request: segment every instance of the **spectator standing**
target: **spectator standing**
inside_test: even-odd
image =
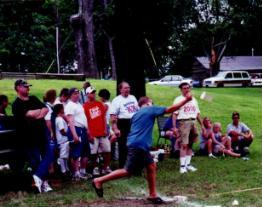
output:
[[[88,82],[84,82],[82,90],[80,92],[80,96],[79,101],[81,105],[82,103],[82,105],[86,102],[88,98],[86,93],[86,89],[91,86],[90,82],[86,81]]]
[[[251,130],[247,125],[242,122],[240,122],[240,116],[239,112],[236,112],[236,111],[232,113],[232,123],[227,126],[227,133],[231,140],[232,147],[235,152],[240,153],[243,155],[249,153],[249,147],[253,141],[254,136]]]
[[[47,129],[44,118],[48,112],[48,108],[37,98],[34,96],[29,96],[30,84],[23,80],[19,79],[15,83],[14,87],[17,93],[17,97],[12,105],[12,111],[14,115],[16,123],[16,127],[19,140],[17,140],[19,148],[21,151],[27,158],[32,169],[34,183],[36,188],[37,188],[38,192],[47,192],[53,189],[48,184],[46,179],[48,175],[48,171],[49,165],[52,161],[51,157],[52,157],[47,133]]]
[[[57,97],[54,103],[54,105],[59,104],[63,104],[65,108],[66,103],[67,104],[69,97],[69,90],[68,88],[64,88],[62,89],[61,90],[59,96],[60,97]]]
[[[76,88],[71,88],[69,91],[69,95],[70,99],[66,105],[65,109],[65,113],[69,128],[68,131],[68,137],[71,142],[70,149],[70,155],[73,171],[73,179],[76,181],[87,178],[86,176],[87,160],[90,153],[90,148],[88,140],[88,134],[89,134],[87,126],[87,121],[84,110],[83,106],[79,102],[79,90]]]
[[[193,97],[191,101],[188,102],[176,111],[173,115],[173,123],[179,122],[178,123],[178,130],[176,128],[175,131],[178,131],[181,141],[180,156],[180,173],[182,174],[191,171],[193,172],[197,170],[197,169],[190,164],[191,163],[192,151],[192,145],[189,143],[193,143],[194,140],[197,139],[198,133],[197,135],[196,123],[195,125],[196,119],[197,119],[202,128],[202,124],[200,116],[200,111],[198,105],[197,100]],[[174,104],[178,103],[185,98],[185,96],[189,93],[191,89],[189,84],[185,82],[182,82],[179,86],[180,89],[182,94],[179,96],[174,100]]]
[[[129,131],[130,133],[131,119],[133,116],[138,110],[139,109],[138,104],[136,98],[132,95],[130,95],[130,87],[128,83],[127,82],[123,82],[119,84],[118,88],[121,94],[114,98],[111,105],[110,114],[112,126],[112,129],[114,133],[118,138],[119,156],[119,166],[121,169],[124,165],[126,160],[127,154],[127,148],[126,144]]]
[[[156,166],[150,153],[150,148],[152,144],[152,133],[155,120],[156,117],[164,114],[165,113],[171,113],[176,110],[192,98],[190,94],[187,94],[187,96],[177,104],[174,105],[167,108],[158,106],[153,106],[152,100],[147,97],[140,97],[139,102],[140,110],[133,116],[131,126],[131,130],[128,136],[128,140],[127,144],[128,148],[128,155],[127,160],[123,169],[119,169],[114,171],[109,174],[102,177],[96,178],[93,180],[92,184],[96,192],[99,197],[103,197],[103,189],[102,187],[103,183],[116,179],[129,176],[133,174],[140,174],[141,170],[146,167],[147,174],[146,178],[148,183],[149,193],[148,200],[155,204],[159,204],[163,203],[163,200],[157,196],[156,185]]]
[[[102,174],[106,174],[111,172],[111,170],[109,166],[110,165],[111,157],[111,149],[110,142],[107,135],[106,110],[107,110],[105,105],[101,102],[96,100],[96,91],[94,87],[91,86],[86,89],[86,93],[88,97],[88,98],[87,102],[83,105],[87,119],[87,121],[89,129],[90,140],[92,140],[91,145],[91,152],[94,169],[93,170],[93,176],[98,176],[100,173],[99,169],[97,166],[97,159],[98,153],[102,153],[103,159]]]
[[[106,89],[101,89],[98,94],[99,98],[100,96],[100,100],[106,107],[106,119],[107,127],[108,133],[107,131],[111,144],[111,153],[112,157],[114,160],[118,160],[119,159],[118,152],[118,142],[116,142],[117,137],[115,135],[111,127],[110,126],[110,110],[111,106],[110,97],[110,92]]]
[[[0,95],[0,116],[6,116],[7,114],[6,113],[6,109],[8,105],[8,97],[5,95]]]

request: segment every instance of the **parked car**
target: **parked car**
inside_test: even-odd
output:
[[[255,76],[251,78],[251,86],[262,86],[262,74],[259,74],[255,75]]]
[[[188,85],[192,86],[193,82],[192,79],[188,79],[181,77],[183,76],[177,75],[166,75],[168,76],[164,76],[162,79],[155,81],[150,82],[147,84],[153,85],[157,85],[174,86],[180,86],[178,85],[182,82],[186,82],[190,84]]]
[[[215,87],[234,86],[240,86],[244,87],[252,85],[251,84],[251,78],[248,72],[244,71],[222,71],[224,72],[219,72],[216,76],[208,78],[203,80],[203,86],[206,87]]]

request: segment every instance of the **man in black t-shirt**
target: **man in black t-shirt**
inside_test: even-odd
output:
[[[50,163],[52,162],[51,155],[47,133],[47,130],[45,122],[44,117],[48,112],[48,108],[35,96],[29,96],[29,87],[32,86],[25,81],[20,79],[15,82],[15,89],[17,93],[17,97],[12,106],[12,111],[14,115],[16,124],[17,136],[17,143],[21,151],[25,155],[28,160],[33,173],[33,178],[35,185],[36,189],[40,192],[46,192],[52,190],[52,189],[48,184],[46,180],[48,173],[48,168]]]

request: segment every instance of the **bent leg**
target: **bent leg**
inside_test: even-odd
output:
[[[125,169],[118,169],[108,174],[101,177],[95,178],[93,181],[96,187],[98,188],[102,188],[103,183],[113,180],[118,179],[120,178],[129,176],[129,174],[127,170]]]

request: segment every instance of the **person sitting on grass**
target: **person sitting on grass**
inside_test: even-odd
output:
[[[249,147],[253,141],[254,136],[252,132],[249,127],[245,124],[239,121],[240,120],[240,116],[239,112],[233,112],[232,114],[232,118],[233,122],[227,126],[227,133],[228,135],[231,139],[232,147],[234,151],[242,154],[243,156],[249,153]]]
[[[204,117],[203,122],[203,126],[204,126],[201,131],[202,131],[200,137],[200,151],[204,154],[208,153],[208,156],[211,158],[217,158],[213,155],[212,150],[212,146],[214,142],[214,135],[212,131],[212,123],[208,117]]]
[[[139,174],[144,167],[146,167],[147,175],[146,179],[147,179],[149,190],[149,196],[147,199],[154,204],[159,204],[163,203],[163,200],[157,196],[156,187],[156,166],[150,153],[150,148],[152,144],[152,135],[155,118],[162,115],[166,113],[171,113],[175,111],[183,105],[192,99],[192,95],[188,92],[184,99],[178,103],[171,106],[167,108],[158,106],[153,106],[153,103],[151,99],[147,97],[141,97],[138,101],[140,108],[134,115],[131,120],[131,129],[127,140],[128,154],[126,162],[124,168],[116,170],[104,176],[93,179],[92,185],[96,192],[99,197],[103,197],[103,190],[102,185],[106,182],[116,179],[129,176],[133,174]]]
[[[213,126],[213,134],[214,140],[213,149],[214,153],[218,154],[221,153],[224,155],[225,154],[234,157],[240,157],[241,155],[237,153],[234,153],[231,148],[231,141],[229,137],[225,136],[222,135],[221,130],[221,124],[219,122],[215,122]]]

